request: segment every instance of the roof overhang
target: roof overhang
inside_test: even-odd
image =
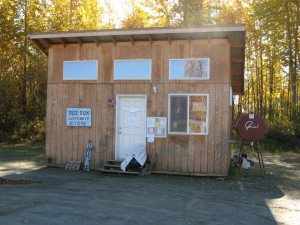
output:
[[[231,52],[230,61],[231,59],[231,77],[233,94],[242,94],[244,91],[244,72],[245,50],[245,38],[246,30],[244,25],[228,25],[224,26],[210,26],[186,28],[158,28],[136,29],[122,29],[106,30],[84,31],[59,32],[55,33],[35,33],[28,35],[46,55],[51,45],[57,45],[59,44],[65,46],[69,44],[77,44],[81,46],[86,43],[94,43],[98,46],[102,43],[112,43],[116,45],[119,42],[130,42],[133,44],[136,42],[148,42],[151,44],[156,41],[167,41],[171,44],[172,41],[179,40],[189,40],[187,41],[206,39],[227,39],[230,44]]]

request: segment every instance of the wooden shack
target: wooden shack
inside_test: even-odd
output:
[[[245,28],[242,24],[230,26],[212,26],[192,28],[127,29],[31,34],[30,37],[48,57],[47,111],[46,120],[46,158],[48,164],[62,166],[72,159],[84,161],[85,147],[89,139],[93,141],[94,147],[91,159],[91,167],[100,168],[110,159],[123,159],[134,144],[143,144],[151,161],[151,172],[161,173],[212,176],[224,176],[228,174],[231,156],[230,146],[232,111],[232,95],[243,94],[244,74]]]

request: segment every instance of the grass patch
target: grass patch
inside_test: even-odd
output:
[[[238,180],[244,177],[243,176],[243,175],[241,171],[241,168],[234,167],[230,167],[228,175],[226,178],[226,180]]]
[[[274,140],[267,139],[263,139],[259,141],[258,142],[259,149],[263,152],[272,153],[280,153],[289,152],[300,153],[300,148],[296,145],[294,146],[284,145],[284,143],[278,143]],[[232,146],[234,152],[239,152],[240,150],[241,144],[241,140],[237,140]],[[243,148],[243,152],[255,152],[255,148],[251,146],[247,145],[244,145]]]
[[[240,167],[230,167],[228,175],[226,178],[228,180],[239,180],[249,178],[264,177],[263,173],[261,172],[259,168],[259,164],[257,163],[255,166],[255,168],[249,169],[244,169]]]
[[[38,163],[44,163],[45,161],[45,146],[40,144],[29,145],[27,144],[19,144],[15,145],[9,144],[0,144],[0,162],[11,161],[28,161]]]

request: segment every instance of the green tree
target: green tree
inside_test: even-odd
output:
[[[151,18],[150,14],[145,11],[141,6],[137,4],[132,0],[131,3],[132,9],[133,9],[131,14],[128,15],[122,22],[121,27],[124,28],[142,28],[149,27],[150,19]]]
[[[11,140],[18,141],[27,139],[31,139],[35,136],[42,133],[45,128],[44,124],[46,109],[46,90],[47,68],[47,58],[32,42],[28,37],[29,33],[36,32],[61,31],[91,29],[98,29],[101,24],[100,18],[102,11],[98,6],[98,0],[71,0],[67,1],[27,0],[1,0],[0,5],[0,21],[1,25],[0,40],[0,89],[1,93],[0,98],[0,141],[6,141]]]
[[[65,31],[86,30],[92,30],[101,28],[101,14],[103,13],[103,9],[100,6],[98,0],[52,0],[48,7],[49,7],[47,20],[49,25],[48,30],[51,31]]]
[[[149,26],[154,27],[167,27],[174,26],[178,25],[178,19],[175,17],[178,16],[177,5],[174,0],[146,0],[148,1],[143,1],[142,0],[141,5],[148,13],[150,15]]]

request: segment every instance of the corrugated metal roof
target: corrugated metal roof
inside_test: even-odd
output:
[[[46,55],[50,46],[60,44],[65,46],[69,44],[77,44],[81,45],[85,43],[94,43],[98,46],[102,43],[107,43],[111,42],[115,44],[119,42],[143,42],[147,41],[151,44],[156,41],[169,41],[170,43],[174,40],[188,40],[211,39],[228,39],[231,46],[231,73],[233,93],[236,94],[242,94],[244,91],[244,69],[245,47],[245,34],[246,30],[244,25],[228,25],[224,26],[209,26],[185,28],[158,28],[136,29],[121,29],[105,30],[83,31],[60,32],[54,33],[39,33],[29,34],[30,37]]]

